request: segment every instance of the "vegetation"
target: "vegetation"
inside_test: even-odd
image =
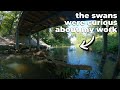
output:
[[[72,34],[69,39],[68,37],[68,33],[63,32],[57,33],[56,34],[55,29],[56,27],[52,27],[54,28],[47,29],[40,32],[39,33],[40,39],[44,41],[45,43],[55,46],[59,46],[57,45],[63,46],[70,45],[70,38],[72,37],[76,37],[76,41],[73,43],[78,46],[82,43],[83,40],[89,41],[91,36],[88,32],[86,35],[86,36],[81,33],[72,33]],[[14,35],[16,30],[17,25],[19,20],[19,18],[22,12],[20,11],[0,11],[0,36],[5,36]],[[117,33],[108,33],[108,52],[115,53],[113,52],[117,52],[118,48],[118,41],[117,37],[118,37]],[[91,45],[92,50],[98,52],[102,52],[103,44],[103,38],[102,33],[95,33],[96,39],[92,46]],[[37,38],[37,34],[33,34],[35,35],[31,35],[35,38]],[[63,27],[68,27],[64,25],[63,25]],[[93,27],[95,26],[91,26],[89,27]],[[56,26],[58,27],[60,26]],[[99,27],[98,25],[97,27]]]
[[[16,28],[19,20],[19,18],[22,12],[20,11],[0,11],[0,36],[1,36],[5,37],[3,36],[15,35]],[[56,27],[52,27],[54,28],[44,30],[40,32],[39,31],[39,35],[41,39],[42,40],[46,43],[54,46],[58,45],[62,46],[65,45],[69,45],[70,43],[69,39],[68,38],[68,34],[66,33],[56,33],[55,30]],[[36,34],[35,34],[31,36],[35,37],[33,38],[37,38],[36,36],[38,35]],[[63,26],[65,27],[64,24]]]
[[[58,32],[60,33],[56,32],[55,33],[55,29],[56,27],[52,27],[54,28],[49,28],[39,32],[39,36],[41,40],[50,45],[55,46],[63,46],[70,45],[70,41],[68,37],[68,34],[65,32]],[[37,38],[37,34],[34,34],[33,37],[36,38]],[[63,26],[65,27],[64,24]],[[60,26],[56,26],[58,27]]]
[[[116,53],[118,50],[118,34],[116,33],[108,33],[108,47],[107,51],[110,53]],[[103,46],[103,39],[102,35],[99,35],[99,33],[96,37],[96,39],[92,46],[91,45],[92,50],[98,52],[102,52],[103,48],[102,50]]]
[[[0,36],[6,36],[14,34],[17,26],[17,22],[18,23],[21,12],[22,11],[0,11],[0,21],[1,19],[0,24]]]
[[[91,37],[92,33],[91,35],[87,33],[86,34],[84,33],[79,33],[75,32],[77,33],[72,33],[71,37],[75,37],[76,39],[76,41],[74,43],[77,47],[81,44],[83,40],[86,40],[87,44],[89,42],[92,36]]]
[[[114,34],[112,31],[110,34],[109,32],[107,36],[108,38],[108,45],[107,52],[111,53],[115,53],[118,52],[118,33],[114,32]],[[103,49],[103,34],[101,33],[96,33],[98,32],[94,33],[95,37],[95,41],[90,47],[92,51],[102,53]],[[86,40],[86,42],[89,42],[91,38],[92,34],[91,35],[86,33],[86,35],[82,33],[72,33],[72,37],[76,37],[76,41],[74,42],[76,46],[78,46],[83,42],[81,41]]]

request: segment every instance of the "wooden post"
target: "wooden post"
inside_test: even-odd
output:
[[[19,30],[17,28],[16,33],[16,47],[15,45],[16,50],[19,50]]]
[[[40,49],[39,40],[39,33],[37,31],[37,49],[39,50]]]
[[[107,42],[107,33],[103,32],[103,58],[106,58],[107,52],[107,45],[108,47]]]
[[[107,41],[107,36],[108,32],[103,32],[103,59],[106,59],[107,51],[108,44],[107,43],[108,39]],[[107,26],[103,25],[103,28],[107,28],[105,27],[109,28]]]
[[[107,42],[107,36],[108,32],[103,32],[103,47],[102,58],[100,67],[100,71],[103,72],[103,68],[106,60],[107,54],[107,45],[108,47]],[[105,28],[107,26],[103,25],[102,28]]]

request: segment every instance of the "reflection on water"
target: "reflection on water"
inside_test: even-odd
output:
[[[101,78],[101,74],[99,68],[99,64],[101,60],[101,56],[96,53],[84,51],[79,48],[72,46],[73,47],[69,47],[55,48],[49,52],[49,58],[52,60],[57,60],[68,64],[75,65],[88,65],[92,67],[92,71],[84,70],[73,69],[65,67],[60,67],[62,66],[56,67],[57,66],[53,63],[54,64],[43,62],[48,60],[46,58],[41,61],[41,60],[36,58],[31,55],[9,55],[6,59],[1,61],[0,70],[0,78],[13,78],[32,79],[36,79],[59,78],[71,78],[69,77],[76,79],[99,79]],[[102,71],[106,72],[105,69]],[[104,73],[102,73],[106,75],[108,74]]]
[[[101,56],[95,53],[91,52],[84,51],[79,48],[74,48],[74,46],[71,47],[71,46],[67,48],[58,48],[54,49],[54,51],[52,57],[54,57],[54,59],[61,59],[65,61],[67,61],[68,64],[77,65],[87,65],[92,66],[92,70],[93,69],[90,73],[89,77],[86,77],[88,73],[88,71],[86,70],[80,70],[78,75],[77,75],[73,78],[75,78],[79,79],[77,78],[85,79],[89,78],[90,79],[97,79],[101,78],[101,74],[99,70],[99,63],[101,59]]]
[[[19,73],[23,73],[28,72],[29,69],[27,65],[25,64],[19,64],[15,62],[15,63],[8,64],[7,67],[11,68],[12,69],[16,72]]]
[[[77,48],[73,45],[71,45],[68,50],[71,51],[75,51],[76,49]]]

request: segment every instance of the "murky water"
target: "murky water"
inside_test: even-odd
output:
[[[49,52],[49,56],[46,58],[41,58],[43,59],[36,57],[31,56],[33,55],[9,55],[0,62],[0,78],[3,79],[5,78],[10,79],[18,78],[19,79],[49,79],[64,78],[81,79],[98,79],[102,78],[102,74],[100,73],[99,64],[101,60],[101,56],[96,53],[84,51],[79,48],[63,47],[61,48],[55,48]],[[73,65],[88,65],[92,67],[92,71],[84,70],[72,69],[65,67],[57,67],[53,64],[47,63],[43,61],[49,60],[47,59],[54,60]],[[105,69],[104,72],[106,72]],[[109,68],[108,66],[107,68]],[[106,73],[105,74],[106,76]]]

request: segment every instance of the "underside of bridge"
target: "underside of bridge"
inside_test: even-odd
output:
[[[110,12],[111,11],[23,11],[22,16],[21,14],[20,20],[18,26],[19,34],[22,35],[29,35],[29,33],[33,34],[34,33],[45,29],[48,28],[64,24],[64,21],[67,20],[74,21],[72,20],[76,21],[87,20],[89,19],[76,19],[75,15],[76,13],[77,12],[77,13],[80,12],[84,14],[90,14],[97,13],[95,14],[100,13],[102,14],[117,13],[112,11]]]

